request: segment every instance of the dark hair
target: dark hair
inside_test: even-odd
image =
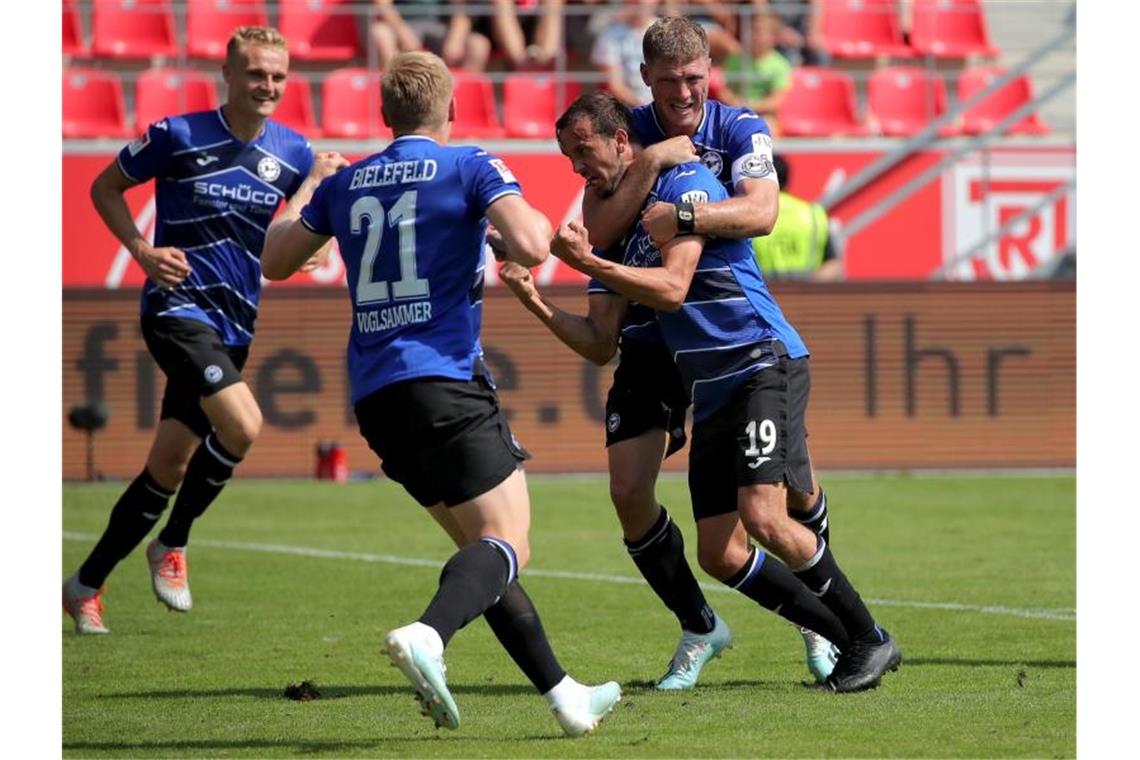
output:
[[[556,135],[564,129],[571,127],[579,118],[588,118],[596,134],[609,138],[613,137],[618,129],[626,130],[632,141],[636,141],[632,113],[628,107],[610,93],[601,91],[594,91],[585,94],[576,99],[559,118],[556,123]]]
[[[788,163],[781,154],[773,154],[772,161],[780,188],[786,190],[789,176],[789,170]]]

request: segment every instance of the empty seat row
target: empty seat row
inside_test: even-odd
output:
[[[990,41],[983,8],[980,0],[912,0],[912,23],[908,40],[903,36],[898,11],[898,0],[823,0],[820,10],[820,30],[825,49],[836,58],[873,58],[881,56],[907,58],[917,55],[927,55],[939,58],[964,58],[970,56],[994,57],[1000,52]]]
[[[805,67],[793,70],[792,85],[779,110],[777,121],[780,135],[818,137],[841,135],[864,135],[875,133],[891,136],[907,136],[916,134],[947,111],[946,85],[939,76],[917,67],[888,67],[874,72],[868,81],[866,123],[858,117],[855,86],[851,76],[833,69]],[[942,136],[985,133],[1034,99],[1029,77],[1022,75],[964,111],[956,121],[939,129]],[[962,103],[987,87],[1006,72],[998,67],[986,66],[965,69],[957,80],[957,100]],[[1048,131],[1035,112],[1031,112],[1006,130],[1006,134],[1042,134]]]
[[[65,70],[63,85],[63,134],[64,138],[124,137],[142,131],[148,124],[167,115],[214,108],[219,104],[214,76],[195,70],[155,68],[140,73],[135,90],[135,116],[133,127],[128,123],[123,86],[118,75],[106,70],[77,67]],[[561,85],[551,76],[515,75],[506,78],[503,88],[503,122],[499,120],[493,83],[485,77],[455,71],[456,118],[451,134],[458,138],[486,139],[507,138],[553,138],[553,124],[560,110],[580,94],[581,86],[570,81]],[[329,73],[321,85],[321,127],[317,127],[311,82],[303,76],[291,76],[283,99],[273,117],[309,137],[352,138],[390,138],[392,133],[384,124],[380,113],[379,72],[362,68],[342,68]]]
[[[90,56],[120,60],[178,56],[183,51],[175,29],[172,0],[91,0],[91,41],[89,46],[82,32],[76,0],[63,0],[63,54],[83,58]],[[307,61],[344,61],[363,54],[356,15],[351,6],[352,0],[279,0],[276,28],[289,40],[291,57]],[[185,4],[186,32],[185,54],[205,59],[223,59],[226,44],[234,28],[241,25],[266,25],[269,19],[266,0],[180,0],[179,5]]]

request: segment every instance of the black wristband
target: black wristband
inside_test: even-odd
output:
[[[695,217],[693,204],[688,202],[675,203],[675,210],[678,233],[693,233],[695,230]]]

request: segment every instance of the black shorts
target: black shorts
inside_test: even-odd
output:
[[[764,483],[785,482],[790,488],[807,493],[812,492],[812,476],[804,418],[810,389],[809,358],[790,359],[781,356],[776,364],[755,374],[738,390],[727,404],[708,418],[694,423],[689,469],[689,484],[695,520],[737,511],[737,487]]]
[[[248,357],[249,346],[233,346],[224,344],[218,332],[210,326],[198,320],[144,315],[141,320],[143,338],[151,354],[166,376],[167,380],[161,407],[160,419],[175,419],[186,425],[197,435],[204,438],[213,428],[200,405],[200,400],[242,380],[241,371]]]
[[[470,381],[424,378],[400,382],[384,387],[357,402],[354,408],[362,436],[381,460],[384,474],[403,486],[422,506],[429,507],[441,502],[448,506],[455,506],[488,492],[507,478],[530,456],[515,439],[500,408],[496,392],[484,377],[478,375]]]
[[[685,423],[686,412],[690,403],[678,370],[669,351],[664,345],[651,347],[632,343],[622,349],[606,404],[606,447],[637,437],[653,429],[661,429],[670,434],[666,457],[683,448],[686,442]]]

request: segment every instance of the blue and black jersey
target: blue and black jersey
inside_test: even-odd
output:
[[[657,324],[656,314],[652,308],[629,299],[620,332],[620,347],[625,347],[634,344],[640,347],[664,347],[664,339]],[[624,241],[605,250],[596,247],[592,250],[598,256],[621,264],[624,256]],[[612,289],[592,277],[587,284],[587,294],[597,293],[617,295]]]
[[[481,324],[486,210],[495,200],[510,194],[522,195],[519,184],[502,160],[478,148],[442,146],[425,136],[408,135],[398,138],[385,149],[325,179],[301,214],[301,222],[314,234],[336,236],[344,262],[354,311],[347,352],[353,403],[390,384],[419,377],[471,380],[482,356],[479,336]]]
[[[709,100],[705,103],[703,117],[695,133],[691,137],[701,161],[723,186],[729,196],[736,195],[736,184],[743,179],[762,179],[773,182],[778,182],[772,162],[772,144],[770,130],[765,120],[748,108],[728,106],[716,100]],[[642,145],[648,146],[668,139],[655,114],[654,105],[650,103],[634,108],[632,112],[637,136]]]
[[[155,178],[156,221],[154,246],[179,248],[185,253],[192,272],[180,285],[164,290],[148,279],[141,294],[142,315],[179,317],[205,322],[216,329],[226,345],[248,345],[252,339],[259,301],[261,278],[260,257],[267,228],[280,203],[298,190],[314,160],[308,140],[286,127],[269,119],[257,139],[245,143],[232,134],[220,109],[170,117],[153,123],[141,137],[124,147],[118,157],[118,166],[126,177],[139,183]]]
[[[809,354],[805,345],[773,299],[755,261],[749,240],[707,239],[683,306],[676,312],[656,311],[658,324],[677,365],[694,406],[694,420],[701,420],[716,411],[745,379],[775,363],[780,354],[796,359]],[[728,197],[723,186],[702,163],[693,162],[662,173],[647,200],[647,205],[656,202],[715,202]],[[639,222],[626,242],[622,263],[630,267],[661,267],[662,256]]]

